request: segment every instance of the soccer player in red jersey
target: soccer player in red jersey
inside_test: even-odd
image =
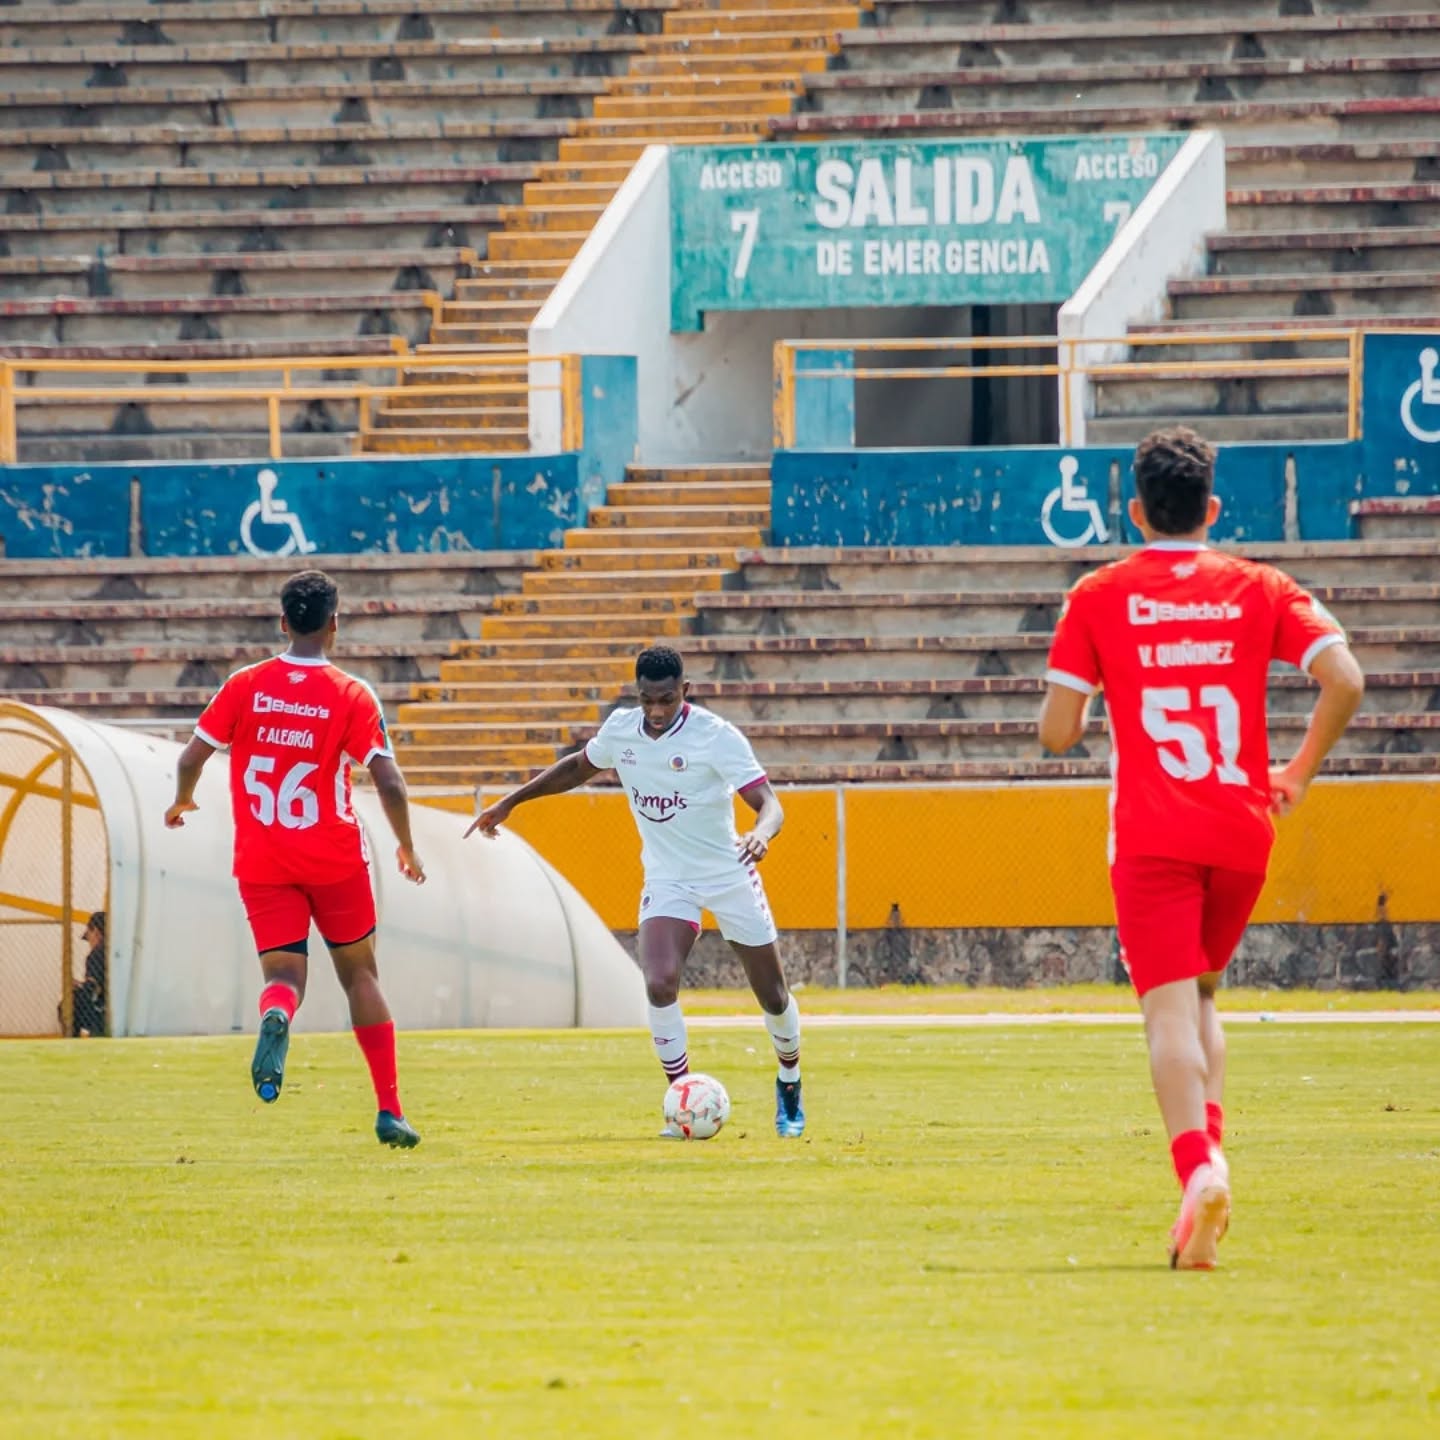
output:
[[[279,1098],[292,1020],[305,992],[311,920],[325,940],[347,999],[356,1038],[369,1067],[377,1099],[376,1137],[392,1147],[413,1148],[421,1138],[405,1118],[398,1094],[394,1024],[378,980],[375,950],[376,914],[365,839],[352,807],[350,764],[367,767],[398,843],[397,860],[401,874],[418,885],[426,878],[411,835],[406,784],[392,753],[378,700],[368,685],[334,666],[328,657],[337,639],[338,587],[323,572],[312,570],[296,574],[283,586],[281,628],[289,642],[285,653],[235,672],[207,706],[178,762],[175,798],[164,819],[169,828],[183,827],[203,767],[216,750],[230,749],[230,784],[235,828],[234,873],[257,945],[264,982],[259,1036],[251,1068],[256,1095],[269,1104]]]
[[[1137,499],[1129,501],[1130,517],[1145,539],[1144,549],[1082,578],[1070,591],[1052,646],[1038,733],[1054,754],[1069,750],[1083,735],[1091,696],[1103,689],[1111,736],[1110,871],[1123,958],[1142,1005],[1153,1080],[1182,1191],[1181,1212],[1170,1236],[1170,1259],[1176,1269],[1212,1268],[1230,1213],[1229,1173],[1222,1146],[1225,1043],[1215,1004],[1215,988],[1246,927],[1265,880],[1274,833],[1271,817],[1296,807],[1361,702],[1365,680],[1338,624],[1294,581],[1274,568],[1208,549],[1205,537],[1221,511],[1213,490],[1214,450],[1192,430],[1182,427],[1154,432],[1139,445],[1135,458]],[[1317,679],[1321,691],[1299,751],[1285,767],[1271,771],[1267,739],[1266,676],[1274,659],[1299,667]]]

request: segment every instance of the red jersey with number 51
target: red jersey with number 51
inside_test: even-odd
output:
[[[1110,857],[1157,856],[1251,872],[1265,872],[1274,837],[1270,803],[1266,689],[1272,659],[1307,669],[1324,649],[1345,639],[1337,621],[1292,579],[1272,567],[1185,542],[1158,542],[1082,578],[1070,591],[1050,652],[1047,680],[1089,695],[1103,689],[1110,727],[1112,779]]]
[[[198,720],[195,734],[214,747],[230,749],[230,783],[235,830],[234,876],[252,884],[325,884],[342,880],[368,862],[363,833],[352,809],[350,766],[392,753],[378,699],[368,685],[325,661],[282,655],[240,670],[227,680]]]

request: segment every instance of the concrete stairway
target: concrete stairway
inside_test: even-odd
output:
[[[481,620],[481,639],[457,642],[437,684],[416,684],[412,703],[401,707],[394,736],[412,785],[459,787],[514,784],[571,749],[576,724],[596,723],[634,676],[635,655],[650,644],[668,640],[684,650],[683,636],[692,630],[698,596],[717,592],[740,567],[739,551],[754,545],[770,524],[770,469],[758,464],[706,468],[636,469],[591,516],[588,529],[568,531],[563,549],[540,553],[540,567],[523,577],[518,595],[501,596],[495,614]]]
[[[479,784],[508,785],[551,763],[572,747],[576,726],[594,725],[632,679],[634,655],[648,644],[671,639],[683,650],[700,596],[716,594],[739,567],[739,551],[759,544],[770,519],[768,468],[761,465],[634,470],[591,516],[588,528],[568,531],[564,548],[541,553],[539,567],[523,576],[519,593],[499,597],[496,612],[480,620],[480,639],[459,642],[441,667],[440,682],[415,686],[413,702],[401,706],[395,731],[398,752],[413,785],[465,788]]]
[[[540,164],[536,178],[524,186],[523,203],[503,209],[501,227],[489,237],[488,257],[471,277],[458,281],[422,350],[457,355],[457,370],[444,373],[466,383],[494,380],[502,387],[494,395],[459,397],[442,408],[423,398],[394,397],[379,407],[363,445],[371,452],[456,451],[521,451],[529,447],[525,355],[529,326],[644,148],[651,144],[742,143],[767,139],[772,119],[790,112],[808,73],[823,71],[843,29],[856,26],[873,0],[827,5],[816,0],[689,0],[664,16],[662,33],[644,37],[626,75],[609,79],[589,118],[575,121],[571,137],[560,141],[557,161]],[[479,352],[510,363],[466,371],[461,357]]]

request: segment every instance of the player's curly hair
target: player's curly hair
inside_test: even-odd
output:
[[[1190,427],[1178,426],[1154,431],[1138,444],[1134,460],[1137,493],[1150,528],[1162,535],[1185,535],[1205,524],[1208,504],[1214,486],[1215,449]]]
[[[635,680],[659,681],[669,679],[682,679],[684,673],[682,657],[674,648],[663,645],[656,645],[643,650],[635,661]]]
[[[324,572],[312,569],[296,573],[283,586],[280,598],[283,613],[292,634],[305,635],[316,633],[325,627],[338,610],[339,591],[335,582]]]

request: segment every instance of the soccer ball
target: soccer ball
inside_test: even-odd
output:
[[[674,1081],[667,1090],[664,1100],[663,1113],[665,1121],[686,1139],[702,1140],[716,1136],[730,1116],[731,1103],[725,1088],[717,1079],[701,1074],[690,1074]]]

